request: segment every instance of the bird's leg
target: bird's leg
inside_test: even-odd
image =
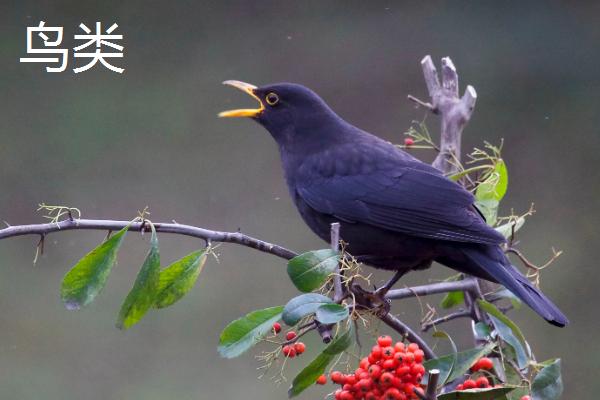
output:
[[[384,297],[387,293],[400,279],[403,276],[407,273],[407,270],[399,270],[395,272],[395,273],[383,286],[377,289],[374,293],[374,295],[384,298]]]

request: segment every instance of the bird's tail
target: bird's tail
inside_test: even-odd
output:
[[[508,289],[526,304],[551,324],[562,327],[569,323],[567,318],[549,298],[548,298],[514,267],[498,246],[482,246],[480,247],[470,247],[461,249],[462,253],[481,270]]]

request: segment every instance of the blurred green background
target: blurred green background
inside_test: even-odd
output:
[[[600,5],[581,2],[306,2],[110,1],[1,2],[0,131],[0,219],[14,225],[44,221],[35,211],[39,202],[79,206],[84,217],[129,219],[148,204],[153,221],[175,221],[222,230],[237,230],[301,251],[324,246],[301,221],[287,195],[274,142],[263,129],[249,120],[218,120],[215,114],[224,109],[252,104],[244,95],[219,84],[229,78],[260,84],[281,81],[301,82],[319,92],[345,119],[388,140],[400,142],[411,121],[426,115],[406,100],[407,93],[426,98],[419,60],[430,53],[438,66],[441,56],[451,56],[458,68],[462,86],[472,83],[479,95],[474,117],[464,133],[464,151],[486,140],[496,144],[503,137],[511,184],[501,212],[524,211],[535,201],[537,213],[524,227],[520,246],[534,262],[545,262],[553,246],[566,252],[543,276],[542,286],[572,320],[566,329],[553,328],[526,308],[511,314],[530,340],[539,360],[557,356],[564,358],[565,398],[590,399],[598,392],[598,310],[597,267],[599,173]],[[61,278],[71,265],[104,237],[105,233],[80,231],[49,235],[44,256],[32,266],[37,236],[0,241],[0,399],[285,399],[287,386],[256,380],[258,363],[250,353],[234,361],[220,359],[216,350],[219,332],[229,321],[254,309],[283,303],[297,292],[286,278],[284,261],[252,250],[231,245],[220,246],[220,262],[210,260],[195,290],[169,310],[150,313],[139,325],[124,333],[114,328],[117,312],[145,255],[148,238],[129,234],[105,291],[89,309],[68,313],[58,299]],[[71,48],[80,23],[117,22],[124,37],[125,57],[112,63],[127,69],[122,76],[99,66],[75,75],[71,56],[65,73],[46,73],[43,64],[24,64],[26,28],[40,22],[65,27],[65,45]],[[160,234],[162,259],[165,264],[200,246],[201,241]],[[411,274],[403,282],[410,285],[450,275],[449,271],[438,266],[425,273]],[[394,306],[403,319],[415,325],[420,314],[418,302],[406,301]],[[463,348],[471,345],[465,320],[446,326]],[[317,352],[320,343],[311,337],[306,358],[290,363],[289,378]],[[300,398],[322,398],[330,387],[310,390]],[[427,117],[431,132],[439,131],[436,116]],[[414,150],[414,155],[430,161],[431,153]]]

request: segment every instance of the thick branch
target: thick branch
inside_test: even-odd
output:
[[[188,225],[173,223],[154,223],[157,232],[176,234],[200,238],[212,242],[220,242],[237,244],[248,247],[286,259],[290,259],[296,256],[296,253],[281,246],[263,241],[243,234],[239,232],[229,232],[215,231]],[[10,226],[6,228],[0,229],[0,240],[11,237],[27,235],[44,235],[53,232],[71,230],[103,230],[116,231],[121,229],[130,224],[130,221],[105,220],[79,219],[68,219],[56,223],[36,224],[16,226]],[[143,222],[133,222],[128,229],[131,231],[139,231],[144,230],[148,227]]]
[[[435,294],[446,293],[456,291],[470,292],[476,289],[477,281],[472,278],[462,280],[447,282],[441,282],[432,284],[400,289],[390,290],[385,297],[386,299],[395,300],[412,297],[426,296]]]
[[[426,55],[421,62],[424,76],[431,102],[425,102],[409,95],[409,99],[428,108],[434,113],[441,116],[441,135],[440,152],[432,165],[446,173],[454,173],[458,171],[458,163],[461,157],[461,136],[464,128],[470,119],[474,109],[477,97],[476,90],[472,86],[468,85],[462,98],[459,98],[459,90],[458,75],[452,60],[448,57],[442,58],[442,83],[440,83],[437,71],[430,55]]]

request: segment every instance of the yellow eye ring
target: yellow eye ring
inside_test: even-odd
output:
[[[272,106],[276,105],[279,101],[279,96],[275,93],[273,92],[269,92],[265,97],[265,101],[266,101],[268,105]]]

